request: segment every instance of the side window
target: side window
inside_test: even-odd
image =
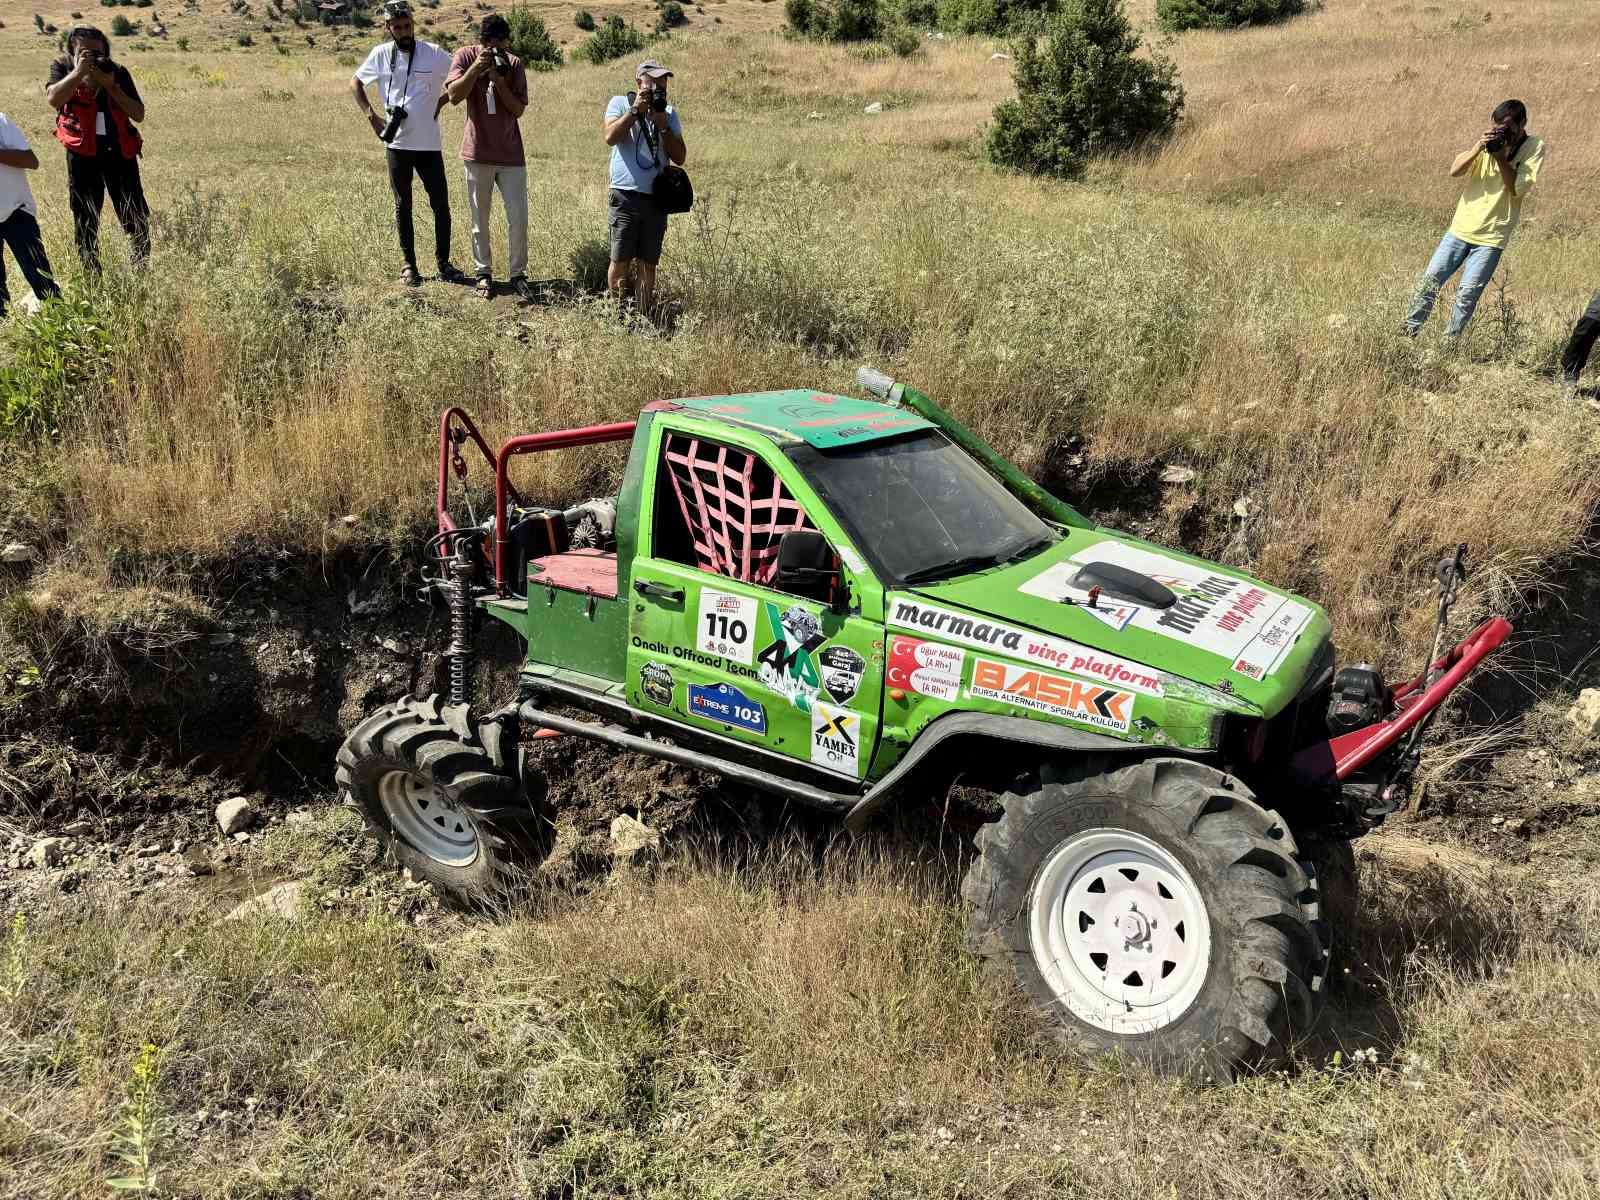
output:
[[[791,497],[770,466],[750,452],[686,434],[669,432],[662,442],[662,469],[658,470],[652,548],[654,556],[739,581],[771,587],[776,585],[779,538],[788,531],[814,528],[801,506]]]

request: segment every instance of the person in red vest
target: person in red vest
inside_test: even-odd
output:
[[[57,112],[56,137],[66,147],[70,203],[78,252],[88,272],[99,271],[98,239],[100,216],[106,194],[130,240],[133,263],[142,264],[150,253],[150,212],[141,184],[138,162],[143,143],[135,123],[144,120],[145,108],[128,70],[111,61],[109,39],[95,27],[77,25],[68,34],[65,54],[51,64],[46,99]]]

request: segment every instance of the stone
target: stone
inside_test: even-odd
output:
[[[1234,515],[1242,519],[1247,519],[1255,515],[1259,507],[1255,501],[1247,496],[1236,501],[1233,506]]]
[[[1600,733],[1600,688],[1586,688],[1580,692],[1575,702],[1566,714],[1568,723],[1574,727],[1579,734],[1585,737],[1593,737]]]
[[[91,820],[80,818],[63,827],[61,831],[62,836],[71,837],[84,837],[93,833],[93,825]]]
[[[20,542],[11,542],[0,548],[0,562],[10,565],[25,565],[39,562],[40,556],[36,548],[28,544]]]
[[[406,656],[409,652],[409,648],[405,642],[392,638],[385,638],[380,643],[380,647],[389,654],[397,656]]]
[[[231,835],[235,843],[244,844],[249,843],[251,839],[251,835],[245,831],[240,831]]]
[[[153,858],[160,855],[163,850],[162,846],[158,844],[146,845],[148,846],[138,847],[135,851],[135,857],[139,859],[144,859]]]
[[[1000,52],[996,52],[991,55],[990,61],[1002,60],[1009,61],[1013,58],[1011,54]]]
[[[1166,484],[1183,485],[1193,482],[1197,476],[1197,472],[1192,468],[1175,464],[1166,467],[1161,473],[1161,481]]]
[[[874,102],[864,107],[863,113],[869,115],[881,114],[884,110],[884,106],[882,102]]]
[[[255,815],[253,807],[246,797],[236,796],[218,805],[215,815],[219,828],[224,835],[233,835],[245,829],[253,822]]]
[[[68,840],[60,837],[47,837],[35,842],[29,852],[28,859],[33,866],[40,869],[46,869],[56,867],[63,861]]]
[[[625,861],[633,861],[660,850],[660,833],[632,816],[623,814],[613,818],[610,827],[610,837],[613,857]]]
[[[241,920],[261,916],[293,921],[298,919],[305,895],[305,884],[298,880],[281,883],[254,897],[241,903],[228,913],[224,920]]]

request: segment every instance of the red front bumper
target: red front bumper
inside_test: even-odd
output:
[[[1300,750],[1293,760],[1294,773],[1308,783],[1323,784],[1344,780],[1391,748],[1413,727],[1440,704],[1477,667],[1481,660],[1500,646],[1512,631],[1511,623],[1499,616],[1486,621],[1432,665],[1427,673],[1395,689],[1395,711],[1383,721]],[[1425,691],[1422,686],[1427,674],[1442,673]]]

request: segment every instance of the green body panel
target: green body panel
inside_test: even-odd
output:
[[[1319,607],[1238,573],[1092,524],[1041,489],[920,394],[896,387],[895,400],[927,406],[928,418],[891,406],[799,390],[653,404],[639,420],[618,505],[619,595],[607,601],[530,582],[526,610],[504,600],[487,605],[494,615],[523,627],[528,643],[527,675],[593,680],[637,709],[780,754],[817,769],[835,789],[874,782],[892,769],[931,721],[951,711],[979,712],[1051,722],[1131,742],[1201,751],[1218,749],[1225,714],[1271,717],[1295,699],[1327,642],[1330,621]],[[889,594],[783,447],[850,445],[936,425],[986,465],[1013,493],[1061,527],[1062,541],[1019,563]],[[662,440],[669,430],[699,436],[755,453],[771,468],[839,555],[848,602],[844,614],[772,586],[734,580],[652,554]],[[1119,566],[1154,579],[1178,597],[1165,611],[1088,593],[1075,578],[1091,562]]]

